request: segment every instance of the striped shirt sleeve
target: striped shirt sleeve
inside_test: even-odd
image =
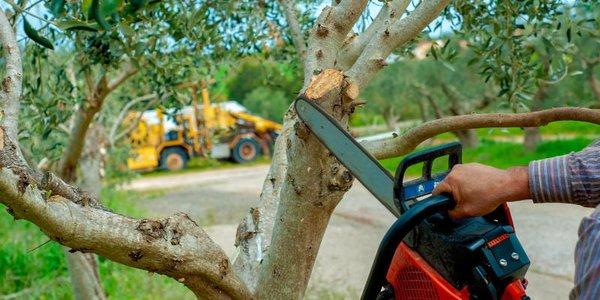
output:
[[[587,207],[596,207],[600,202],[600,139],[580,152],[573,153],[566,155],[542,160],[532,161],[529,165],[529,184],[533,201],[537,203],[555,202],[576,204]]]
[[[600,299],[600,206],[598,206],[594,212],[589,216],[584,218],[581,223],[578,232],[579,239],[575,249],[575,266],[574,287],[571,291],[569,299],[573,300],[588,299]]]
[[[575,266],[574,287],[570,294],[570,300],[589,299],[600,299],[600,167],[600,140],[579,152],[553,158],[535,161],[529,163],[529,184],[532,198],[535,203],[556,202],[576,204],[588,207],[596,207],[596,209],[590,216],[583,219],[578,230],[579,239],[575,251]]]

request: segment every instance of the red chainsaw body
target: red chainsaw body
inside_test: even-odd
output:
[[[409,300],[413,299],[426,300],[469,300],[470,296],[467,286],[460,290],[457,289],[448,282],[417,253],[403,242],[396,250],[386,278],[393,288],[395,299]],[[526,281],[515,280],[506,287],[500,300],[521,300],[526,295],[525,288]],[[511,225],[514,226],[508,206],[504,204],[504,212]]]

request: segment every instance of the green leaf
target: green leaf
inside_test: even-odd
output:
[[[23,18],[24,30],[25,34],[32,40],[38,44],[44,47],[52,50],[54,49],[53,45],[51,41],[44,37],[39,35],[39,34],[30,24],[26,19],[27,18]]]
[[[509,92],[510,89],[508,88],[504,88],[500,90],[497,96],[497,97],[501,97],[502,96],[508,92]]]
[[[63,11],[64,3],[65,5],[65,0],[52,0],[50,4],[50,10],[51,12],[55,17],[61,15]]]
[[[97,32],[98,28],[93,26],[94,24],[89,23],[82,21],[74,19],[70,20],[69,20],[58,22],[57,21],[57,26],[61,29],[67,31],[79,30],[93,32]]]
[[[99,24],[101,28],[108,31],[110,28],[110,26],[105,19],[100,6],[100,0],[92,0],[91,7],[90,6],[91,12],[91,14],[95,21]]]

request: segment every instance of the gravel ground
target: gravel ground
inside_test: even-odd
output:
[[[153,198],[140,200],[139,205],[157,217],[183,211],[205,226],[208,233],[232,257],[236,254],[233,245],[237,224],[249,207],[256,204],[268,166],[255,166],[139,179],[126,188],[138,190],[165,189]],[[394,219],[358,181],[336,209],[324,237],[307,294],[307,299],[340,298],[358,298],[367,276],[378,245],[385,232]],[[534,205],[530,202],[510,204],[518,235],[532,261],[528,277],[530,283],[528,292],[533,299],[566,299],[572,286],[572,277],[574,272],[573,251],[577,238],[577,230],[580,219],[592,210],[570,205],[554,204]]]

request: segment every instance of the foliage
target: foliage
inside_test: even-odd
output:
[[[464,113],[472,111],[484,101],[492,101],[487,98],[494,93],[495,88],[492,84],[486,83],[475,71],[473,67],[467,66],[467,62],[473,54],[464,49],[452,63],[430,59],[419,60],[415,59],[406,59],[393,63],[378,74],[362,92],[361,96],[367,100],[366,111],[381,115],[386,119],[394,118],[407,119],[413,119],[421,117],[418,105],[420,101],[426,117],[430,119],[435,117],[430,101],[435,102],[443,114],[448,115],[454,114],[449,111],[453,105],[459,105]],[[451,100],[457,100],[461,103],[455,103]]]
[[[288,108],[293,97],[285,96],[284,92],[280,90],[273,90],[264,86],[260,86],[252,90],[253,91],[248,94],[243,102],[246,107],[259,115],[273,120],[282,121],[282,117]]]
[[[531,99],[539,80],[548,81],[557,81],[567,75],[575,53],[585,54],[577,44],[592,38],[597,39],[599,34],[597,5],[584,1],[576,1],[571,4],[560,0],[540,1],[536,0],[524,1],[499,1],[488,2],[468,1],[458,1],[446,13],[446,18],[455,19],[460,23],[451,39],[455,41],[465,39],[476,55],[471,59],[470,64],[476,64],[487,81],[491,79],[500,87],[498,96],[506,96],[514,109],[518,109],[519,105],[526,106],[523,102]],[[443,47],[441,56],[452,60],[453,54],[452,47]]]
[[[299,67],[295,64],[291,64],[279,63],[269,59],[262,58],[258,56],[252,56],[241,59],[236,66],[229,70],[230,76],[227,80],[226,84],[230,99],[239,101],[252,111],[264,117],[270,118],[274,120],[281,121],[284,114],[287,108],[298,92],[302,83]]]

